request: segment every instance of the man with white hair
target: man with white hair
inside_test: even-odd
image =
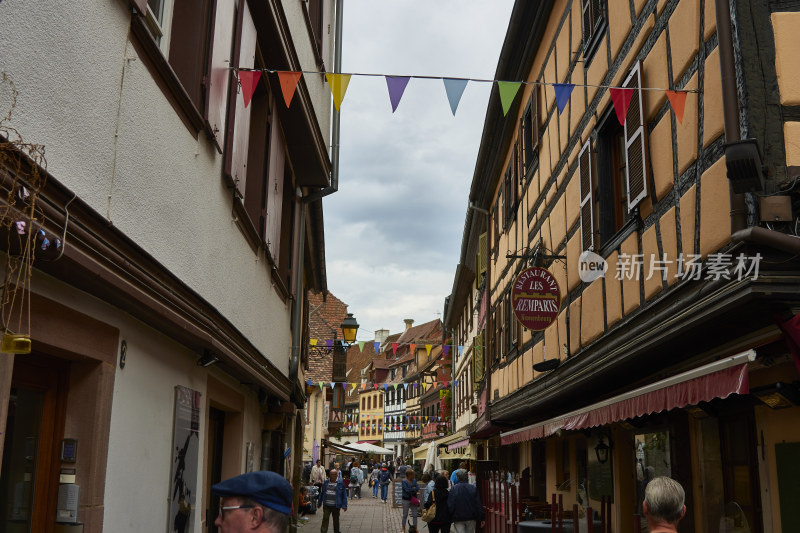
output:
[[[643,504],[643,513],[647,521],[649,533],[676,533],[678,523],[684,516],[686,511],[684,490],[678,482],[668,477],[663,476],[652,479],[645,488],[645,494]]]

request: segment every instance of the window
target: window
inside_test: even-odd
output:
[[[607,24],[606,19],[605,0],[581,0],[582,22],[582,31],[584,51],[584,59],[589,62],[599,47],[603,33]]]
[[[172,20],[173,2],[170,0],[147,0],[147,12],[145,16],[146,23],[156,42],[164,55],[167,56],[169,51],[169,42],[170,32],[166,30],[170,28]]]
[[[361,409],[362,411],[365,410],[365,398],[362,397],[361,400]]]
[[[515,144],[512,153],[511,160],[508,165],[505,173],[503,185],[503,230],[506,231],[509,227],[511,222],[515,215],[518,201],[517,170],[517,144]]]
[[[367,409],[370,410],[372,409],[372,396],[369,396],[367,399]]]
[[[379,403],[378,407],[381,408],[383,407],[383,395],[380,395],[379,398]]]
[[[530,179],[538,163],[539,123],[538,105],[539,91],[539,86],[534,84],[530,99],[521,119],[520,124],[519,138],[521,143],[520,150],[520,165],[522,169],[521,179]]]
[[[622,86],[635,89],[625,120],[625,125],[621,126],[613,109],[607,110],[597,130],[597,141],[587,140],[579,154],[581,241],[582,250],[599,250],[615,236],[633,217],[639,202],[647,196],[646,177],[646,159],[640,77],[640,65],[638,62]]]

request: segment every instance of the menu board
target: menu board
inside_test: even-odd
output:
[[[398,507],[402,507],[402,480],[398,479],[392,482],[394,488],[393,492],[394,496],[393,506]]]

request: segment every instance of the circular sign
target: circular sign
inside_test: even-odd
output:
[[[511,293],[511,300],[513,311],[518,321],[525,327],[534,331],[541,331],[545,329],[556,320],[560,308],[561,300],[560,291],[556,280],[548,270],[538,267],[529,267],[520,273],[514,283]]]

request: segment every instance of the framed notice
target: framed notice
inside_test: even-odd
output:
[[[169,503],[169,509],[167,533],[183,533],[196,529],[191,525],[196,498],[198,467],[200,404],[201,393],[183,386],[175,386],[175,410],[174,415],[171,475],[171,480],[168,499]]]

